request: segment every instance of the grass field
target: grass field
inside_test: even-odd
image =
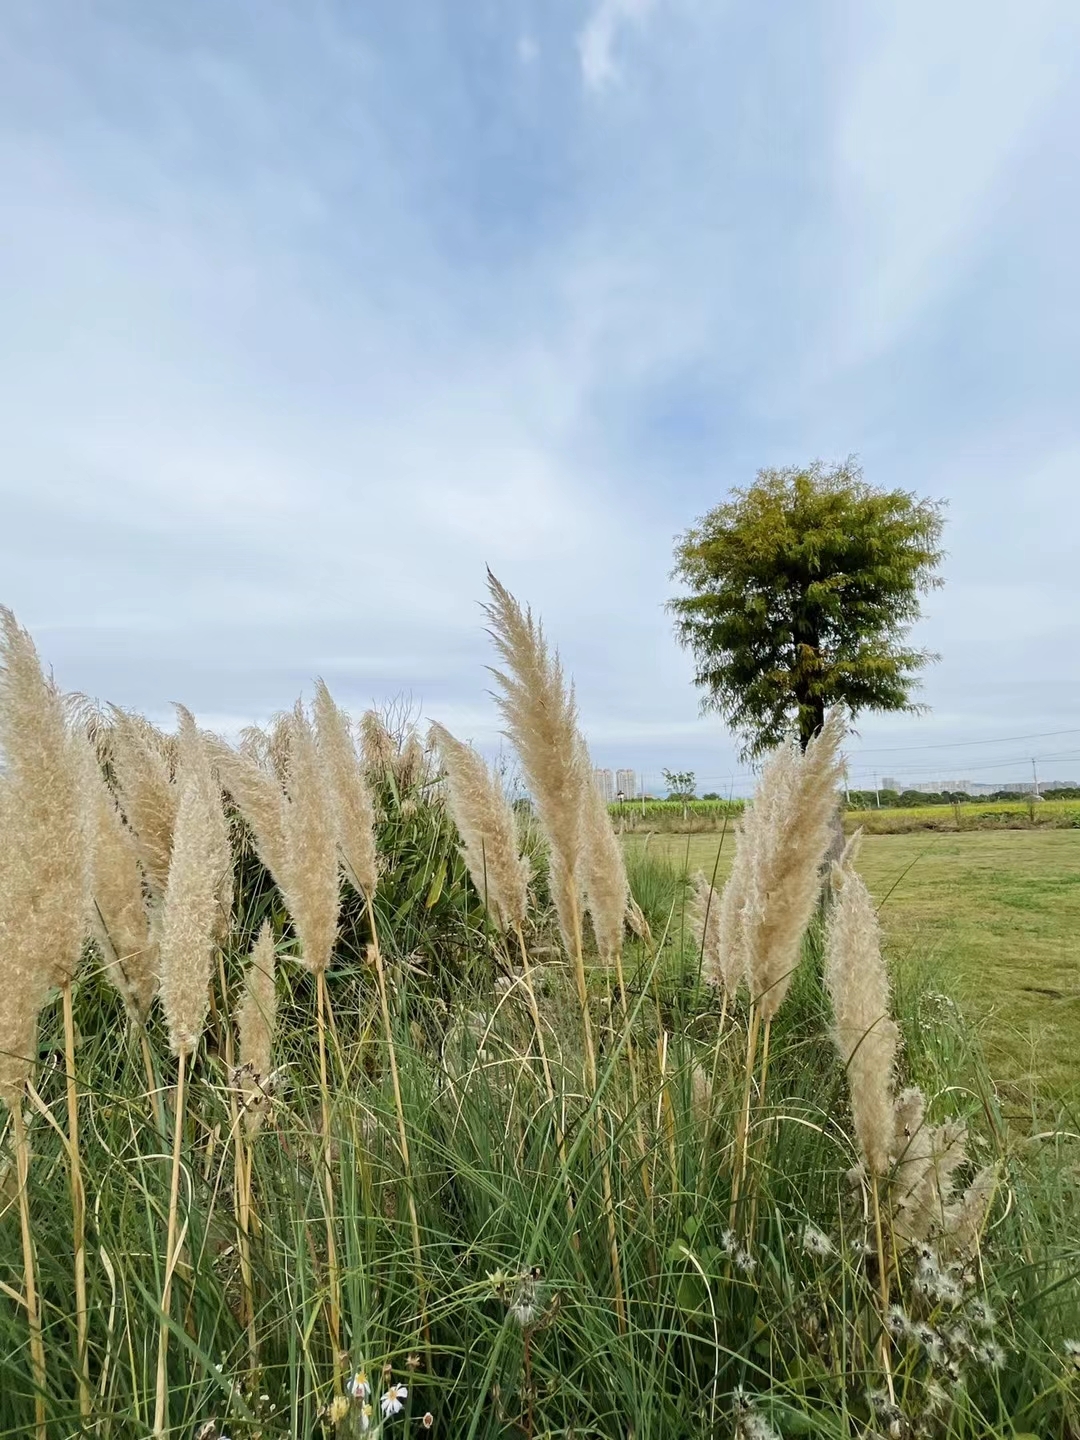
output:
[[[1080,831],[1042,829],[867,835],[860,860],[864,877],[878,901],[889,954],[895,965],[917,965],[941,974],[943,986],[956,996],[983,1036],[992,1070],[1003,1081],[1019,1085],[1035,1080],[1058,1091],[1080,1090]],[[626,844],[669,856],[676,863],[711,874],[721,840],[718,835],[627,837]],[[724,841],[717,873],[718,883],[726,877],[732,850],[730,834]]]
[[[848,830],[861,827],[869,834],[894,834],[918,831],[960,832],[975,829],[1080,828],[1080,801],[1065,799],[1051,799],[1033,803],[1023,797],[1007,800],[969,800],[951,804],[931,804],[907,807],[887,807],[848,811],[844,817]]]

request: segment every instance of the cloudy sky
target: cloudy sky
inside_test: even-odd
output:
[[[0,384],[5,450],[0,596],[31,629],[62,684],[161,715],[179,698],[225,730],[281,709],[319,673],[351,707],[403,694],[486,748],[498,744],[480,613],[485,563],[540,611],[574,675],[596,760],[648,772],[690,765],[705,789],[742,788],[734,742],[715,719],[704,720],[665,612],[673,536],[762,466],[859,454],[869,479],[949,500],[946,578],[916,636],[944,656],[926,682],[927,717],[865,719],[853,748],[853,776],[1022,778],[1036,754],[1042,774],[1080,775],[1080,168],[1080,7],[1072,0],[727,4],[712,0],[433,0],[370,7],[353,0],[6,0],[0,12]]]

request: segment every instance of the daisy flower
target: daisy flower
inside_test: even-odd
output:
[[[370,1397],[370,1387],[365,1370],[356,1370],[348,1381],[346,1387],[348,1393],[353,1399],[366,1400]]]
[[[403,1385],[397,1384],[389,1387],[382,1397],[381,1404],[384,1419],[400,1412],[403,1408],[404,1402],[408,1394],[408,1388]]]

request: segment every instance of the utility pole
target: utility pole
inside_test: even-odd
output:
[[[1033,783],[1034,786],[1033,793],[1034,798],[1041,798],[1039,790],[1036,763],[1035,757],[1032,757]]]
[[[877,808],[880,810],[881,806],[880,797],[880,793],[878,777],[877,773],[875,771],[875,792]]]

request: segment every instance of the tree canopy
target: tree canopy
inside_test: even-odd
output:
[[[703,708],[720,713],[743,739],[743,759],[752,758],[779,743],[793,725],[805,747],[831,705],[842,701],[854,716],[861,711],[919,711],[912,698],[921,668],[938,657],[907,644],[910,628],[920,614],[920,596],[942,583],[935,570],[942,557],[943,502],[917,498],[911,491],[878,489],[865,482],[859,465],[851,460],[830,468],[821,465],[761,470],[752,486],[737,489],[677,539],[674,575],[690,592],[669,602],[680,642],[690,649],[696,661],[695,683],[704,690]]]

